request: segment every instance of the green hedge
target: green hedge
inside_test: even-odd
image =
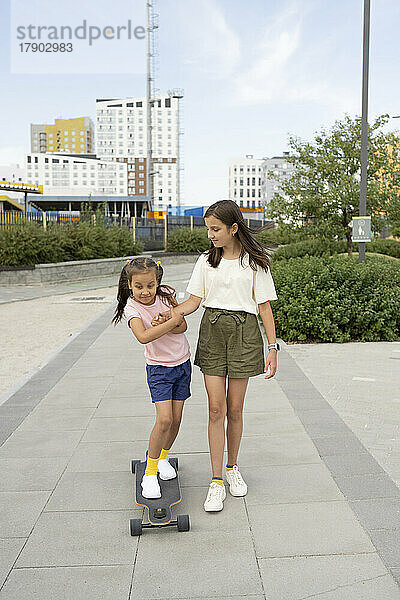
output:
[[[140,254],[142,248],[141,244],[134,244],[128,228],[115,226],[108,227],[100,226],[92,226],[88,223],[70,224],[49,224],[46,231],[41,225],[34,223],[29,223],[0,231],[0,266],[16,266],[90,259],[107,258]]]
[[[347,252],[347,242],[344,240],[330,240],[322,238],[311,238],[309,239],[290,244],[281,247],[275,252],[273,257],[274,261],[306,256],[328,256]],[[388,255],[396,258],[400,258],[400,242],[393,240],[377,239],[366,244],[366,251],[369,252]],[[358,245],[356,242],[353,246],[353,251],[358,251]]]
[[[194,228],[192,231],[190,228],[182,227],[170,233],[167,240],[167,251],[172,252],[202,252],[210,248],[210,242],[207,236],[207,232],[206,228],[200,227]]]
[[[393,239],[378,239],[366,244],[366,252],[373,252],[388,255],[396,258],[400,258],[400,242]]]
[[[281,247],[274,253],[273,258],[274,262],[279,260],[306,256],[328,256],[343,253],[347,251],[347,245],[346,241],[339,241],[315,238],[294,243]]]
[[[332,342],[367,341],[389,341],[398,340],[400,336],[400,268],[397,262],[381,257],[367,257],[365,264],[358,264],[357,257],[309,257],[278,261],[272,265],[272,271],[279,298],[273,304],[273,308],[278,336],[287,341]]]

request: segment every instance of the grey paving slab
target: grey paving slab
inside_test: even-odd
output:
[[[29,458],[64,457],[72,454],[82,436],[82,432],[78,431],[65,431],[62,436],[57,432],[33,431],[26,431],[22,432],[16,431],[0,448],[0,459],[5,458],[20,458],[24,457]]]
[[[138,542],[138,538],[132,538],[129,533],[129,518],[141,518],[142,511],[137,508],[129,511],[110,511],[52,512],[42,513],[31,534],[28,541],[16,563],[17,567],[83,566],[98,565],[132,565]]]
[[[343,476],[336,476],[335,480],[339,486],[342,492],[349,501],[376,498],[400,498],[400,489],[396,485],[386,474],[382,475],[368,475],[359,475],[347,477]]]
[[[87,443],[81,442],[74,453],[67,467],[67,472],[94,472],[131,471],[131,459],[144,459],[148,441],[147,440],[139,442],[89,442]]]
[[[300,600],[310,597],[314,597],[321,593],[333,591],[340,587],[351,585],[355,583],[387,575],[388,571],[377,553],[371,554],[313,556],[264,559],[258,560],[266,594],[267,600]]]
[[[90,473],[69,472],[64,473],[45,508],[45,511],[116,510],[129,509],[134,505],[134,480],[132,474],[125,472],[112,472]]]
[[[328,470],[323,464],[311,464],[307,465],[287,465],[260,467],[256,469],[244,468],[241,471],[249,489],[246,499],[247,506],[281,503],[342,500],[344,499]]]
[[[257,436],[243,438],[241,445],[239,456],[240,465],[244,467],[256,467],[270,465],[274,465],[320,463],[320,458],[313,444],[305,432],[292,433],[276,435],[271,435],[263,437]]]
[[[257,505],[248,507],[249,520],[253,532],[257,557],[264,558],[303,555],[348,554],[376,551],[374,547],[346,502],[314,502],[302,504]]]
[[[50,492],[0,492],[0,538],[23,537],[27,537],[30,533],[32,528],[37,520],[49,497]]]
[[[49,599],[76,600],[80,599],[91,600],[128,600],[132,574],[132,567],[127,565],[119,565],[117,566],[83,567],[59,567],[34,569],[14,569],[0,593],[0,598],[11,600],[17,600],[21,598],[25,600],[44,600]]]
[[[325,462],[334,477],[344,475],[349,476],[367,474],[383,474],[383,469],[365,449],[364,452],[351,455],[336,455],[324,457]]]
[[[367,530],[374,529],[397,529],[400,536],[400,497],[395,498],[377,498],[354,501],[350,503],[351,508],[359,518]]]
[[[191,531],[199,533],[215,531],[218,536],[222,532],[237,532],[242,531],[248,536],[249,526],[244,498],[231,497],[226,487],[227,497],[224,503],[224,507],[223,511],[212,513],[206,513],[203,508],[203,504],[207,495],[209,480],[206,486],[200,487],[186,487],[182,488],[182,500],[173,510],[175,515],[182,514],[189,514],[191,523]]]
[[[169,532],[157,530],[148,535],[142,535],[134,572],[131,599],[139,598],[143,600],[155,599],[192,598],[196,596],[200,598],[215,597],[226,598],[237,595],[241,596],[263,594],[257,563],[255,559],[250,533],[230,531],[226,533],[221,531],[216,535],[212,531],[204,532],[188,532],[184,534],[171,530]],[[158,567],[164,574],[162,582],[152,576],[154,572],[152,563],[155,547],[157,547]],[[174,564],[179,566],[179,570],[171,569],[171,556],[174,556]]]
[[[283,412],[277,411],[273,413],[268,412],[262,413],[248,413],[247,410],[244,414],[244,430],[247,435],[264,435],[273,434],[278,435],[287,433],[304,432],[304,428],[294,413],[295,412]]]
[[[140,441],[138,440],[148,441],[150,433],[154,424],[154,416],[150,417],[144,416],[142,417],[128,417],[106,418],[93,418],[88,427],[82,441],[87,442],[122,441]]]
[[[398,587],[391,576],[387,575],[376,578],[377,579],[368,580],[339,588],[335,590],[320,594],[314,598],[321,600],[361,600],[378,600],[400,600],[400,592]]]
[[[14,458],[0,459],[0,471],[1,475],[0,482],[0,492],[21,491],[40,491],[53,490],[60,476],[68,463],[69,457],[58,457],[54,458],[41,458],[37,459],[29,458]]]
[[[397,568],[391,568],[390,571],[391,574],[394,579],[398,584],[400,587],[400,566]]]
[[[332,435],[339,436],[343,436],[349,433],[349,429],[345,423],[340,420],[336,420],[338,421],[326,422],[321,421],[317,423],[304,424],[305,429],[312,438],[325,436],[332,437]]]
[[[321,457],[333,455],[352,455],[365,452],[365,448],[352,432],[349,431],[343,434],[336,433],[322,437],[313,436],[313,441]]]
[[[192,452],[208,452],[208,439],[207,426],[206,421],[202,423],[199,423],[194,426],[187,424],[183,424],[180,432],[175,442],[174,441],[173,451],[178,454]]]
[[[22,538],[17,538],[13,539],[0,539],[0,589],[8,575],[8,574],[12,567],[22,548],[25,543],[26,539]],[[1,591],[0,596],[1,598]]]
[[[372,529],[368,533],[373,543],[386,565],[391,568],[394,567],[400,567],[400,554],[399,533],[399,529],[383,530],[376,530]]]
[[[149,399],[146,403],[145,401],[139,404],[133,401],[131,397],[113,398],[108,397],[102,399],[96,411],[96,418],[109,417],[115,418],[116,417],[122,417],[149,416],[154,417],[155,412],[155,408]]]
[[[19,432],[26,431],[81,431],[85,430],[90,419],[94,412],[94,408],[72,409],[46,408],[44,407],[37,407],[29,414],[19,428]]]
[[[210,485],[212,474],[210,458],[208,452],[202,452],[204,453],[183,454],[179,454],[179,464],[180,482],[181,488],[192,487],[204,487]],[[171,451],[171,456],[175,455],[175,451]],[[227,458],[225,452],[225,463]]]

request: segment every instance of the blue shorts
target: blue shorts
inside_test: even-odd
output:
[[[191,394],[190,390],[191,376],[192,369],[190,359],[178,366],[169,367],[161,365],[146,365],[147,381],[151,396],[153,402],[171,400],[185,401]]]

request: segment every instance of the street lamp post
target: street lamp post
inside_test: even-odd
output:
[[[363,66],[362,89],[362,119],[361,142],[361,174],[360,189],[359,212],[359,216],[366,216],[367,179],[368,142],[368,82],[369,60],[369,45],[370,23],[370,0],[364,0],[364,17],[363,40]],[[359,263],[365,262],[365,252],[366,242],[359,242]]]

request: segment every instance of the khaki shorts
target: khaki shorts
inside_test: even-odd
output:
[[[209,375],[226,376],[234,378],[245,378],[255,376],[264,372],[264,345],[258,322],[257,316],[243,311],[235,311],[213,308],[206,308],[200,326],[199,335],[194,364],[200,367],[202,372]]]

